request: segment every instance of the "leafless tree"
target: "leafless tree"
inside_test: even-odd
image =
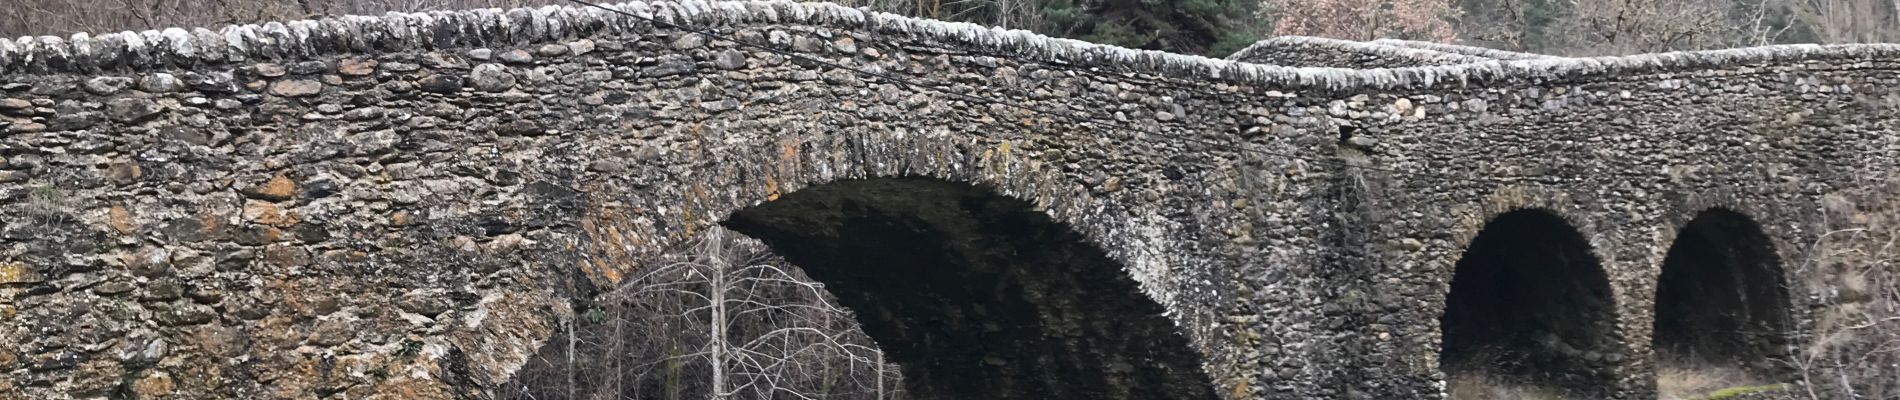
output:
[[[892,399],[900,397],[897,371],[884,362],[883,356],[857,328],[849,313],[835,305],[822,286],[773,256],[760,243],[723,229],[714,229],[661,264],[623,282],[623,287],[601,297],[602,307],[583,312],[518,378],[511,389],[517,398],[618,399]]]
[[[1259,18],[1272,22],[1275,35],[1318,36],[1362,41],[1386,38],[1449,42],[1457,37],[1451,23],[1461,12],[1448,0],[1263,0],[1257,13]]]
[[[1575,0],[1569,14],[1560,21],[1558,28],[1574,42],[1568,43],[1571,55],[1611,55],[1726,47],[1734,41],[1730,15],[1734,0]]]
[[[1810,29],[1820,42],[1829,43],[1892,42],[1900,41],[1900,1],[1890,0],[1781,0],[1783,5],[1790,11],[1794,21]]]
[[[1878,189],[1831,195],[1825,201],[1826,214],[1822,225],[1829,231],[1813,244],[1797,275],[1811,277],[1804,285],[1811,297],[1820,300],[1806,343],[1791,362],[1805,384],[1801,393],[1808,399],[1900,399],[1900,183],[1877,184]]]

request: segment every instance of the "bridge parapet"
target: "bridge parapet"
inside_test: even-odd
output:
[[[1280,36],[1259,41],[1227,57],[1228,60],[1291,67],[1340,68],[1363,69],[1456,65],[1495,60],[1491,58],[1428,49],[1318,37],[1296,36]]]
[[[1457,54],[1461,54],[1497,60],[1514,60],[1537,59],[1558,58],[1557,56],[1500,50],[1482,47],[1411,40],[1393,39],[1378,39],[1367,43],[1375,44],[1405,47],[1438,51]]]
[[[1459,254],[1492,217],[1523,208],[1544,208],[1578,230],[1612,288],[1615,334],[1585,354],[1619,398],[1643,398],[1653,282],[1674,228],[1702,209],[1719,206],[1752,215],[1786,258],[1814,236],[1802,218],[1822,194],[1895,170],[1900,46],[1792,46],[1605,58],[1521,60],[1366,70],[1281,67],[1110,47],[962,24],[917,20],[823,4],[656,2],[611,7],[912,81],[865,76],[593,9],[561,7],[351,17],[224,28],[0,41],[0,196],[4,196],[0,283],[9,312],[0,325],[0,392],[54,398],[163,387],[189,397],[295,397],[311,393],[418,398],[490,395],[583,300],[736,211],[809,187],[856,178],[924,177],[983,188],[1032,206],[1110,256],[1180,331],[1219,394],[1231,398],[1429,398],[1440,395],[1438,319]]]
[[[987,55],[1221,83],[1347,91],[1423,89],[1448,85],[1504,85],[1516,82],[1688,72],[1770,64],[1790,65],[1885,60],[1900,57],[1900,44],[1813,45],[1783,45],[1736,49],[1590,58],[1556,58],[1504,63],[1470,63],[1482,57],[1319,38],[1291,37],[1268,39],[1262,49],[1279,46],[1319,47],[1386,54],[1437,66],[1350,71],[1337,68],[1290,68],[1111,46],[965,23],[923,20],[844,7],[828,3],[683,1],[679,2],[626,2],[605,6],[667,23],[703,27],[773,24],[829,26],[924,42],[943,43]],[[646,21],[591,7],[549,6],[536,8],[400,13],[228,26],[219,30],[175,28],[94,35],[80,32],[69,37],[43,36],[0,40],[0,75],[148,70],[265,61],[292,61],[333,55],[555,42],[584,36],[636,33],[655,29]]]

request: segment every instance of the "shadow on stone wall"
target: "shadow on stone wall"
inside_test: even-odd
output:
[[[1757,224],[1745,215],[1725,209],[1710,209],[1700,213],[1679,232],[1665,259],[1656,293],[1654,347],[1663,360],[1681,359],[1694,362],[1744,367],[1763,374],[1777,368],[1773,361],[1785,356],[1790,323],[1788,292],[1782,281],[1781,269],[1772,244]]]
[[[1086,238],[1026,203],[977,187],[922,177],[840,181],[808,188],[733,214],[726,225],[761,240],[826,286],[854,313],[866,332],[902,369],[910,396],[919,399],[1215,399],[1199,355],[1165,315],[1162,307],[1143,294],[1121,266]]]
[[[1600,392],[1613,386],[1612,366],[1623,356],[1615,343],[1613,302],[1607,278],[1581,235],[1562,218],[1545,210],[1520,210],[1498,215],[1475,237],[1458,262],[1442,320],[1443,342],[1440,366],[1455,382],[1465,375],[1481,375],[1510,384],[1553,388],[1577,398],[1603,398]]]

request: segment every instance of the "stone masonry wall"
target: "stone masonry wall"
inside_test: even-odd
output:
[[[1391,68],[1464,64],[1495,60],[1495,58],[1394,44],[1371,42],[1359,42],[1318,37],[1292,36],[1279,36],[1257,42],[1231,55],[1226,59],[1235,61],[1292,67],[1333,68]]]
[[[1434,398],[1440,396],[1437,318],[1458,253],[1489,217],[1521,206],[1553,209],[1585,234],[1614,286],[1621,353],[1597,356],[1620,380],[1616,398],[1642,398],[1649,392],[1648,317],[1657,269],[1677,227],[1706,206],[1732,207],[1760,221],[1786,260],[1798,260],[1821,194],[1893,172],[1898,46],[1796,46],[1592,59],[1553,59],[1369,70],[1287,68],[1122,49],[959,24],[914,20],[820,3],[625,3],[613,7],[847,65],[917,79],[923,88],[872,78],[592,9],[559,7],[359,17],[226,28],[0,41],[0,223],[0,398],[69,398],[124,395],[146,398],[437,398],[490,396],[569,313],[567,299],[590,296],[736,210],[815,184],[857,177],[920,176],[980,185],[1029,203],[1103,248],[1171,318],[1202,360],[1215,392],[1226,398]],[[1046,113],[970,101],[923,87],[1031,106]]]
[[[1456,45],[1424,41],[1392,39],[1380,39],[1367,42],[1371,44],[1413,48],[1480,57],[1488,59],[1503,60],[1518,60],[1555,58],[1557,56],[1501,50],[1464,45]]]

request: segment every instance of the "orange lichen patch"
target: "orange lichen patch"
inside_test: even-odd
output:
[[[135,226],[132,215],[127,208],[119,204],[115,204],[107,211],[107,224],[116,231],[122,234],[134,234]]]
[[[319,365],[319,358],[307,354],[298,356],[304,358],[297,361],[294,365],[278,370],[279,376],[288,379],[277,379],[273,381],[275,388],[273,398],[303,398],[314,392],[318,383],[313,381],[317,377],[325,376],[323,366]]]
[[[389,225],[399,227],[412,225],[415,221],[414,215],[406,211],[397,211],[389,215]]]
[[[282,174],[278,174],[259,187],[255,189],[256,195],[265,199],[275,201],[280,201],[287,200],[293,197],[296,189],[296,183],[292,180]]]
[[[777,180],[772,176],[766,176],[766,199],[769,201],[775,201],[782,195],[779,189]]]
[[[174,389],[174,383],[172,377],[168,373],[157,370],[148,370],[141,372],[142,376],[133,381],[132,392],[142,399],[151,398],[160,398],[170,395]]]
[[[642,242],[633,230],[631,220],[624,211],[615,207],[606,207],[595,210],[580,221],[587,241],[588,260],[584,261],[582,266],[587,276],[597,284],[610,286],[621,281],[625,275],[636,267],[636,256],[635,251]]]
[[[200,229],[200,233],[206,237],[216,237],[222,231],[224,224],[224,220],[214,213],[206,212],[199,217]]]
[[[778,176],[790,176],[798,170],[798,166],[799,156],[798,149],[800,142],[795,139],[785,139],[780,142],[781,150],[780,159],[778,165]]]
[[[248,221],[260,224],[281,227],[292,225],[298,221],[295,213],[286,213],[273,203],[258,201],[248,201],[243,211],[243,217]]]

